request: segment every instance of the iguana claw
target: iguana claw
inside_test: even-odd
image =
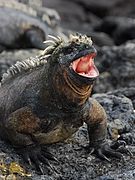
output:
[[[55,171],[55,170],[51,164],[50,164],[49,160],[57,161],[58,163],[58,161],[46,148],[38,146],[34,146],[33,145],[29,146],[24,148],[25,149],[18,150],[18,153],[23,157],[24,161],[30,165],[30,166],[34,165],[35,166],[38,173],[39,174],[44,174],[44,172],[42,168],[41,163],[45,164],[48,169]]]
[[[113,157],[121,159],[124,161],[125,161],[124,158],[123,153],[130,154],[128,155],[132,156],[132,154],[126,147],[126,143],[123,141],[119,141],[121,140],[114,142],[109,145],[107,142],[104,142],[104,143],[99,146],[101,147],[96,148],[95,146],[94,150],[95,148],[94,153],[101,159],[106,160],[110,162],[110,159],[107,157]]]

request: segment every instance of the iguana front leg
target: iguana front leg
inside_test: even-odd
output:
[[[48,166],[52,168],[50,163],[49,163],[48,159],[55,160],[56,160],[50,152],[48,152],[48,150],[42,146],[40,146],[34,137],[34,133],[40,131],[40,119],[34,114],[33,113],[30,108],[26,107],[24,107],[17,110],[10,114],[10,116],[6,119],[5,124],[5,126],[7,138],[15,148],[17,151],[23,158],[26,162],[30,164],[34,163],[38,172],[43,173],[40,164],[40,162],[42,162]]]
[[[91,106],[89,110],[89,118],[86,119],[86,122],[88,126],[89,141],[90,141],[89,145],[97,155],[99,158],[108,160],[109,161],[110,161],[108,157],[112,157],[123,158],[123,157],[122,153],[125,152],[127,153],[128,151],[125,147],[125,142],[123,141],[118,141],[114,143],[114,142],[111,144],[108,143],[106,139],[107,129],[107,116],[104,109],[103,108],[97,101],[91,98],[89,100],[90,107]]]

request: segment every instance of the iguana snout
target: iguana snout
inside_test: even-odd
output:
[[[99,74],[99,73],[94,63],[94,58],[96,55],[96,53],[92,53],[90,54],[89,54],[85,56],[79,58],[71,63],[71,68],[78,74],[87,78],[96,78]]]

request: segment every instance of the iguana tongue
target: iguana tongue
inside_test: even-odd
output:
[[[98,76],[98,71],[94,64],[93,58],[93,54],[89,55],[88,55],[80,58],[74,61],[72,66],[74,70],[74,71],[83,76],[91,77],[95,77]]]

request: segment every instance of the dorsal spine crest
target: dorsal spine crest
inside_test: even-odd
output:
[[[61,45],[61,47],[63,43],[66,43],[63,38],[62,38],[58,36],[57,37],[50,35],[48,35],[49,39],[44,42],[44,43],[49,45],[43,51],[41,55],[36,57],[37,58],[30,58],[23,61],[19,61],[15,63],[17,64],[11,66],[7,71],[7,72],[3,74],[1,82],[1,84],[3,84],[8,80],[11,78],[15,77],[17,75],[22,73],[23,72],[30,71],[28,70],[33,69],[37,67],[42,66],[46,63],[48,58],[51,57],[52,53]],[[78,43],[76,44],[84,43],[88,43],[88,44],[92,45],[92,41],[91,38],[86,36],[87,35],[82,35],[78,33],[74,34],[71,34],[69,37],[69,39],[68,43]]]

